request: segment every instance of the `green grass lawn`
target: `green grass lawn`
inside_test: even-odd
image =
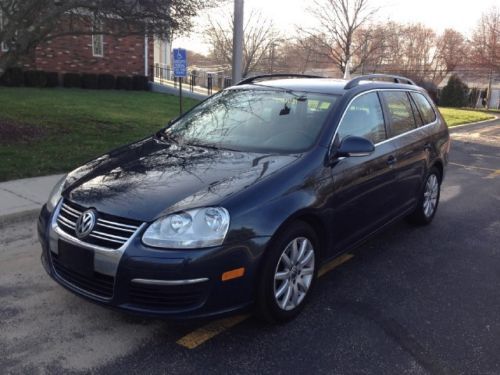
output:
[[[462,124],[486,120],[494,118],[494,116],[488,113],[479,111],[469,110],[464,109],[448,108],[440,107],[439,109],[441,113],[445,119],[449,127],[451,127]]]
[[[174,96],[147,92],[111,91],[101,91],[70,89],[0,88],[0,181],[66,172],[91,159],[116,147],[150,135],[178,115],[178,98]],[[446,108],[440,108],[441,112],[450,126],[492,118],[490,114],[481,112]],[[196,104],[197,100],[185,99],[184,106],[185,110]]]
[[[66,89],[0,88],[0,181],[65,172],[74,168],[82,163],[116,147],[142,138],[159,129],[179,113],[178,97],[168,95],[148,92],[114,91],[103,91]],[[198,101],[184,98],[184,110],[192,107]]]

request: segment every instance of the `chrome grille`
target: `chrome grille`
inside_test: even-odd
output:
[[[107,248],[117,249],[127,242],[132,235],[136,232],[142,223],[132,220],[118,217],[98,212],[96,225],[89,235],[81,241]],[[73,237],[76,237],[75,232],[76,223],[81,214],[88,209],[68,201],[64,201],[61,206],[57,222],[59,226],[64,232]]]

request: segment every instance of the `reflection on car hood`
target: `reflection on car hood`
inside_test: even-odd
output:
[[[90,162],[70,173],[65,186],[64,196],[76,203],[86,207],[92,207],[102,212],[143,221],[151,221],[162,215],[175,211],[203,205],[213,205],[218,204],[228,197],[258,182],[297,159],[295,155],[273,155],[210,149],[186,145],[166,144],[150,138],[130,145],[123,147]]]

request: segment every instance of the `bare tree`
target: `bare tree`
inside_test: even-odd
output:
[[[313,41],[312,45],[315,49],[315,53],[332,62],[343,74],[346,70],[347,64],[351,63],[351,71],[356,71],[362,66],[366,58],[367,54],[362,52],[367,48],[371,39],[371,34],[370,29],[366,28],[362,34],[355,35],[361,28],[369,23],[373,15],[376,13],[377,9],[369,7],[368,0],[313,0],[313,6],[308,10],[317,20],[318,26],[310,29],[306,29],[298,28],[302,33],[309,37],[309,40]],[[353,61],[354,55],[358,57]]]
[[[352,56],[351,63],[362,74],[376,70],[381,66],[385,58],[383,53],[386,42],[386,30],[382,24],[370,24],[372,25],[360,27],[354,34],[354,45],[359,46],[354,52]]]
[[[322,43],[319,42],[319,38],[305,34],[287,42],[283,46],[282,51],[284,55],[282,60],[295,71],[301,73],[305,73],[314,69],[326,69],[331,68],[332,62],[328,57],[325,57],[326,54],[317,52],[322,50]]]
[[[279,41],[274,52],[271,52],[271,56],[274,60],[273,65],[273,71],[277,71],[285,73],[295,72],[300,73],[305,73],[309,68],[313,67],[317,68],[321,66],[319,62],[314,60],[314,56],[311,52],[311,48],[304,48],[304,46],[310,47],[306,41],[287,39]]]
[[[244,78],[250,73],[261,67],[271,52],[272,47],[279,39],[279,35],[270,19],[263,17],[261,13],[255,11],[250,13],[245,22],[244,29],[243,74]],[[209,17],[209,25],[205,31],[205,36],[211,47],[211,53],[214,59],[220,64],[225,64],[232,65],[233,32],[232,34],[233,17],[226,14],[222,17],[215,18]],[[222,19],[226,21],[219,21]]]
[[[40,43],[59,37],[67,35],[90,35],[96,32],[94,25],[102,25],[107,22],[112,23],[114,27],[107,27],[97,30],[101,34],[111,34],[119,36],[148,33],[161,35],[188,31],[192,26],[191,19],[199,10],[211,5],[218,0],[203,1],[205,0],[84,0],[0,0],[0,12],[2,16],[2,26],[0,30],[0,39],[4,44],[6,51],[0,55],[0,77],[6,69],[35,50]]]
[[[491,70],[500,71],[500,11],[498,7],[493,7],[482,15],[473,33],[471,40],[472,57],[474,62],[479,66],[491,69]]]
[[[440,60],[446,73],[451,72],[458,66],[465,62],[469,54],[469,49],[464,35],[453,29],[448,28],[440,35],[437,41],[437,48]]]
[[[372,29],[378,31],[374,34],[381,40],[382,47],[367,57],[366,63],[368,70],[382,72],[402,74],[420,82],[430,81],[436,84],[440,82],[448,72],[452,71],[456,66],[462,62],[467,51],[465,40],[461,34],[451,29],[445,30],[443,34],[438,36],[432,29],[421,24],[402,24],[391,21]]]

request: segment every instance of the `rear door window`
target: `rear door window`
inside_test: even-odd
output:
[[[424,124],[428,124],[434,122],[436,119],[436,115],[431,105],[424,95],[420,94],[421,93],[412,92],[411,95],[413,99],[414,100],[423,120]]]
[[[390,126],[391,124],[391,136],[396,136],[417,128],[416,125],[411,103],[407,94],[405,91],[385,91],[381,93],[386,103],[388,111]]]
[[[348,136],[357,136],[366,138],[370,140],[375,144],[386,139],[386,133],[382,108],[377,94],[373,92],[361,96],[355,99],[348,107],[337,131],[340,140]]]

